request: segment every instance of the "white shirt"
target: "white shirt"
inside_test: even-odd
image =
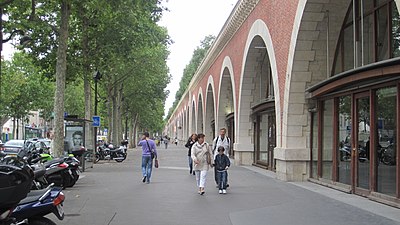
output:
[[[229,157],[230,143],[231,140],[226,136],[222,139],[220,135],[213,140],[213,148],[214,160],[218,152],[218,148],[219,146],[223,146],[225,150],[224,153],[226,155]]]

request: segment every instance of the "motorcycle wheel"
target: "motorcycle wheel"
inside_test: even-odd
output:
[[[47,218],[43,217],[40,218],[30,219],[29,222],[30,225],[58,225],[55,223],[51,220]]]
[[[63,174],[64,185],[63,183],[64,190],[66,187],[72,187],[74,186],[76,182],[71,176],[68,172],[66,172],[64,173]]]
[[[124,161],[126,159],[126,155],[124,154],[120,154],[122,153],[118,154],[117,153],[117,157],[121,158],[122,157],[124,158],[122,159],[115,159],[115,161],[120,163]]]
[[[72,172],[72,176],[74,177],[75,183],[79,178],[79,176],[76,170],[74,169],[75,170],[71,170]]]
[[[391,163],[392,161],[390,156],[389,155],[385,155],[381,158],[383,159],[381,160],[383,164],[387,165],[391,165]]]
[[[100,156],[101,155],[97,154],[94,156],[96,157],[94,161],[94,163],[96,163],[100,161]]]

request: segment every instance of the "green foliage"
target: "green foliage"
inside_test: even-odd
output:
[[[105,104],[108,97],[115,97],[116,90],[122,90],[121,98],[123,115],[131,119],[138,117],[140,126],[150,129],[161,129],[164,104],[168,92],[163,91],[170,80],[166,63],[169,52],[167,47],[171,42],[166,29],[157,25],[164,10],[160,5],[161,0],[137,0],[133,1],[115,0],[111,1],[105,0],[70,0],[71,6],[71,14],[69,22],[69,29],[67,63],[67,83],[65,93],[65,110],[70,114],[76,114],[83,118],[85,111],[83,79],[88,70],[94,71],[99,70],[103,76],[98,85],[98,92],[100,97],[99,108],[103,120],[106,124],[108,114],[106,108],[113,106]],[[16,29],[22,30],[33,39],[23,50],[30,57],[31,63],[39,72],[38,77],[47,81],[55,79],[60,20],[60,1],[37,0],[33,1],[23,0],[14,0],[4,8],[4,33],[9,34]],[[53,106],[54,84],[50,83],[52,87],[48,88],[47,101],[41,102],[40,107],[43,116],[50,118]],[[14,88],[17,97],[19,92],[28,92],[19,86]],[[23,36],[15,35],[17,39]],[[23,112],[29,110],[21,108]],[[84,43],[88,44],[84,49]],[[7,77],[12,81],[12,77]]]
[[[83,83],[81,80],[77,80],[73,82],[72,82],[66,87],[65,98],[65,112],[68,112],[68,114],[73,115],[78,115],[80,119],[81,118],[84,118],[85,114],[85,106],[84,97],[83,99],[84,93]]]
[[[54,93],[54,84],[43,76],[40,69],[33,64],[32,60],[23,53],[15,53],[11,62],[6,61],[2,75],[2,104],[8,107],[2,107],[0,113],[2,117],[6,117],[23,118],[29,115],[30,110],[41,110],[44,115],[48,115],[51,114],[52,108],[52,97]]]

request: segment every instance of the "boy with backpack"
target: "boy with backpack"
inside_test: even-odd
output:
[[[213,141],[213,148],[214,160],[215,160],[218,153],[217,149],[220,147],[223,147],[224,149],[224,154],[229,160],[230,141],[229,137],[226,136],[226,128],[222,128],[221,127],[219,136],[216,137]],[[218,173],[216,167],[214,167],[214,177],[218,188],[219,186],[217,174],[218,176]],[[227,188],[228,186],[229,188],[228,179],[228,174],[226,173]]]

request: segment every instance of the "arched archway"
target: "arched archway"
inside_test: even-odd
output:
[[[196,103],[194,99],[196,98],[194,96],[193,98],[191,110],[192,114],[191,112],[191,133],[197,133],[197,124]]]
[[[206,104],[205,116],[205,120],[206,122],[204,130],[205,134],[206,135],[208,140],[212,140],[214,139],[216,135],[215,126],[215,104],[214,85],[213,78],[210,74],[206,91],[206,101],[205,106]]]
[[[204,133],[204,121],[203,114],[204,116],[203,109],[203,97],[202,90],[200,87],[198,98],[197,116],[197,133]]]
[[[338,0],[336,1],[321,2],[315,4],[308,1],[300,1],[297,10],[292,33],[292,42],[290,45],[287,69],[288,73],[286,78],[282,116],[282,146],[275,151],[276,155],[277,164],[282,164],[282,170],[277,171],[278,178],[284,180],[304,180],[312,169],[307,167],[310,157],[310,132],[312,111],[316,108],[316,104],[312,101],[307,100],[305,94],[307,86],[323,81],[329,76],[332,65],[334,50],[339,38],[340,28],[343,23],[347,9],[351,0]]]
[[[278,81],[278,76],[272,39],[267,26],[263,21],[257,19],[253,24],[250,30],[246,44],[243,60],[242,76],[240,81],[239,102],[238,111],[240,115],[238,118],[237,136],[238,140],[238,148],[242,150],[241,163],[246,164],[256,163],[275,171],[274,148],[279,145],[280,118],[279,120],[280,107]]]
[[[231,148],[229,154],[230,157],[234,158],[234,152],[235,146],[233,146],[235,142],[235,112],[236,104],[234,84],[234,78],[233,80],[234,75],[233,66],[231,61],[229,57],[225,57],[222,68],[220,79],[219,95],[218,106],[217,128],[215,129],[218,130],[224,127],[227,129],[227,135],[231,141]]]

